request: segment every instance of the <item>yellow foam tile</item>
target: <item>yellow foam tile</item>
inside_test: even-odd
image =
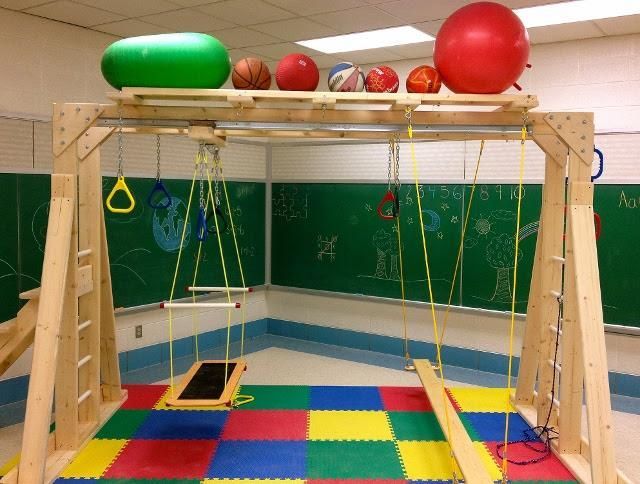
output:
[[[100,478],[109,466],[113,463],[128,441],[126,440],[109,440],[95,439],[90,442],[63,471],[60,476],[67,478]]]
[[[17,454],[7,461],[1,466],[0,467],[0,477],[1,477],[7,474],[16,466],[17,466],[20,460],[20,453],[17,453]]]
[[[171,388],[169,387],[163,395],[153,407],[154,410],[188,410],[227,411],[230,407],[225,405],[215,406],[192,406],[186,407],[174,406],[170,406],[166,404],[166,400],[171,397]],[[233,398],[235,398],[237,391],[236,392]]]
[[[463,412],[486,412],[503,413],[515,411],[509,402],[509,398],[508,389],[504,388],[449,388],[451,394]]]
[[[309,424],[309,440],[392,440],[393,436],[385,412],[381,411],[310,411]]]
[[[449,447],[448,442],[398,441],[398,446],[407,478],[411,480],[445,480],[452,479],[453,473]],[[492,479],[501,480],[501,472],[489,452],[484,446],[482,442],[473,442],[474,446]],[[462,476],[458,465],[454,462],[457,478]]]

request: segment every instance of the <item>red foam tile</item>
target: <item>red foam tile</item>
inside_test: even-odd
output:
[[[308,484],[405,484],[409,481],[404,480],[384,479],[309,479],[305,482]]]
[[[132,440],[125,447],[120,455],[105,473],[103,477],[107,478],[148,479],[201,479],[206,475],[207,469],[217,446],[217,442],[212,440]]]
[[[379,387],[380,394],[382,399],[385,411],[433,411],[432,407],[423,387]]]
[[[128,390],[128,398],[121,408],[126,409],[152,409],[164,394],[168,387],[167,385],[123,385],[123,388]]]
[[[507,475],[510,480],[549,480],[553,481],[568,480],[575,479],[571,473],[554,454],[551,454],[539,462],[532,464],[520,465],[508,463]],[[508,447],[508,457],[513,460],[520,461],[537,457],[539,454],[522,444],[510,444]],[[498,442],[484,442],[500,468],[502,460],[498,455],[497,450]]]
[[[222,433],[222,440],[298,440],[302,441],[306,440],[308,412],[304,410],[232,410]]]

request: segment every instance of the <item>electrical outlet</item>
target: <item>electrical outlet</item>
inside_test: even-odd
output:
[[[142,338],[142,325],[139,325],[135,326],[135,338],[137,339]]]

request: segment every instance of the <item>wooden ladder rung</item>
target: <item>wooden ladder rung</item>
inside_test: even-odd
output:
[[[85,400],[86,400],[92,395],[92,391],[90,390],[86,390],[78,399],[78,405],[82,404]]]
[[[86,356],[79,360],[78,363],[78,368],[80,368],[90,361],[92,359],[92,355],[86,355]]]
[[[553,406],[557,408],[561,407],[560,406],[560,403],[558,399],[554,398],[553,398],[551,393],[548,393],[547,396],[547,400],[551,401]]]
[[[559,292],[554,290],[550,290],[549,293],[550,294],[556,298],[559,298],[563,295]]]
[[[547,362],[548,365],[555,368],[558,372],[562,372],[562,368],[561,364],[557,363],[550,359],[548,359]]]
[[[562,336],[563,332],[560,328],[560,331],[557,326],[553,325],[549,325],[549,329],[553,332]]]
[[[556,262],[558,262],[564,264],[566,261],[567,260],[563,257],[559,256],[551,256],[551,259]]]
[[[92,324],[92,320],[87,320],[79,325],[78,328],[78,332],[80,332],[85,329]]]
[[[40,295],[40,287],[39,287],[26,291],[25,291],[19,294],[19,299],[26,300],[38,299]]]
[[[87,257],[85,256],[91,255],[92,251],[92,249],[86,249],[78,252],[78,258]]]

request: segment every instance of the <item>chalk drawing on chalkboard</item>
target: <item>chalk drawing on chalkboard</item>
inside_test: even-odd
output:
[[[481,213],[479,217],[472,219],[471,224],[473,232],[470,236],[465,239],[464,244],[464,248],[470,249],[478,245],[480,237],[488,237],[492,232],[494,215],[493,211],[488,217]],[[499,215],[504,217],[504,214]]]
[[[449,210],[450,206],[446,203],[442,203],[441,206],[442,210],[445,211]]]
[[[164,251],[169,253],[177,251],[180,247],[186,216],[187,208],[183,201],[176,197],[171,197],[171,203],[167,209],[154,209],[152,227],[154,239],[159,247]],[[187,223],[183,249],[189,245],[191,234],[191,222]],[[166,196],[159,203],[164,207],[168,201]]]
[[[336,257],[336,244],[338,239],[338,235],[326,236],[319,234],[317,237],[317,249],[318,247],[317,259],[320,261],[325,261],[334,262]]]
[[[309,213],[309,205],[308,194],[299,194],[299,189],[295,186],[288,188],[282,185],[276,197],[273,198],[273,215],[285,219],[285,221],[289,222],[295,219],[307,220]]]
[[[519,241],[521,241],[534,234],[538,232],[540,224],[539,221],[535,221],[528,224],[520,228],[518,233],[518,237]]]
[[[1,275],[0,274],[0,279],[8,278],[13,277],[18,277],[19,275],[17,270],[7,261],[3,259],[0,259],[0,263],[7,267],[7,268],[11,271],[5,274]],[[41,282],[37,279],[26,274],[20,274],[21,277],[25,277],[32,280],[37,283]]]
[[[37,207],[32,217],[31,228],[33,237],[37,247],[40,252],[44,253],[46,238],[46,234],[48,222],[49,209],[50,201],[46,201]]]
[[[515,238],[512,234],[502,233],[492,238],[487,245],[485,252],[486,259],[490,267],[496,270],[496,282],[493,296],[488,300],[496,302],[510,302],[512,298],[511,274],[514,266],[515,258]],[[519,262],[521,260],[523,253],[522,249],[518,249],[517,257]]]
[[[365,203],[365,210],[369,212],[372,212],[373,210],[372,206],[368,203]]]
[[[150,255],[151,251],[145,248],[135,248],[127,251],[122,254],[110,263],[111,268],[119,267],[124,269],[128,271],[134,275],[143,285],[147,285],[146,281],[140,276],[140,274],[133,269],[128,265],[122,262],[120,262],[128,258],[133,255],[137,256],[139,252],[145,253]]]
[[[456,215],[452,216],[450,221],[452,224],[456,224],[459,223],[459,219],[458,216],[454,216]]]
[[[428,215],[428,219],[424,220],[424,230],[430,232],[435,232],[439,230],[441,225],[441,221],[440,217],[438,213],[429,209],[427,209],[422,211],[424,215]]]

